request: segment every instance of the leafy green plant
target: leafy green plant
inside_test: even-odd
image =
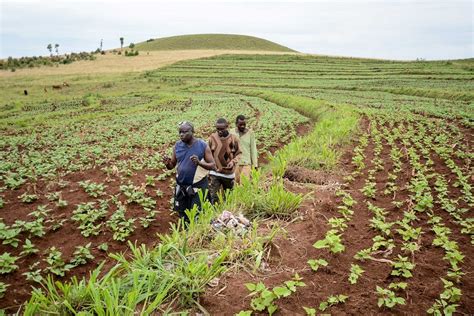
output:
[[[345,246],[343,245],[341,241],[340,234],[337,234],[337,230],[329,230],[326,234],[325,239],[320,240],[315,242],[313,245],[316,249],[329,248],[330,252],[337,253],[342,252],[345,250]]]
[[[328,262],[326,260],[322,259],[311,259],[306,262],[310,265],[310,266],[312,270],[316,272],[319,268],[319,267],[324,266],[324,267],[328,265]]]
[[[362,274],[364,271],[359,265],[355,264],[351,264],[350,274],[348,279],[351,284],[356,284],[358,279]]]
[[[98,197],[105,194],[104,189],[105,191],[106,186],[104,184],[100,183],[95,183],[89,180],[84,180],[86,181],[81,181],[78,183],[80,187],[82,187],[85,191],[87,193],[92,197]]]
[[[251,292],[248,296],[255,296],[251,301],[251,306],[253,310],[258,311],[262,311],[266,310],[271,316],[278,308],[275,302],[278,298],[287,297],[296,291],[297,287],[301,287],[306,285],[301,281],[301,277],[296,273],[292,280],[284,282],[284,284],[275,287],[271,290],[266,287],[262,282],[256,284],[250,283],[245,284],[247,288]]]
[[[378,298],[378,304],[377,302],[378,307],[382,307],[383,306],[388,308],[392,308],[396,305],[405,305],[406,303],[404,298],[395,296],[397,295],[392,291],[388,289],[385,289],[379,286],[376,287],[376,291]]]
[[[374,199],[376,195],[376,184],[375,182],[371,182],[367,180],[365,185],[360,191],[367,197]]]
[[[35,194],[29,194],[25,191],[22,195],[18,196],[18,199],[25,203],[31,203],[37,200],[38,198],[39,197]]]
[[[390,283],[389,285],[389,289],[398,290],[405,290],[407,287],[409,285],[405,282],[397,282],[395,283]]]
[[[43,280],[43,278],[41,274],[42,270],[40,269],[36,269],[36,268],[39,264],[39,262],[36,262],[36,263],[30,266],[28,271],[22,274],[23,275],[25,276],[27,281],[33,281],[31,282],[41,283]]]
[[[440,278],[443,282],[444,287],[444,291],[440,294],[440,298],[435,300],[435,302],[432,306],[427,312],[430,314],[439,315],[451,315],[455,313],[457,305],[459,304],[455,304],[460,301],[462,293],[460,289],[455,287],[453,282]]]
[[[0,281],[0,298],[3,298],[5,293],[6,293],[7,288],[9,285],[5,283]]]
[[[68,202],[67,201],[62,199],[63,198],[59,198],[56,203],[56,206],[60,208],[63,208],[67,206],[68,204]]]
[[[348,296],[341,294],[337,294],[339,295],[333,295],[329,296],[326,300],[320,303],[319,308],[320,311],[325,311],[327,308],[338,304],[345,303],[348,298]]]
[[[108,248],[108,243],[101,243],[98,247],[98,249],[102,251],[107,252]]]
[[[133,232],[135,228],[134,223],[136,219],[132,218],[126,219],[125,215],[126,209],[124,205],[119,202],[117,204],[117,209],[107,222],[107,226],[113,231],[113,239],[120,241],[125,241],[128,236]]]
[[[65,263],[62,258],[62,253],[54,246],[49,249],[47,258],[45,260],[48,265],[49,266],[45,269],[46,271],[62,277],[64,276],[66,272],[70,270],[70,266],[65,264]]]
[[[145,182],[146,186],[154,187],[155,185],[155,180],[154,176],[146,175],[145,176]]]
[[[24,244],[23,247],[23,251],[19,254],[22,256],[27,256],[39,252],[39,251],[32,242],[28,239],[26,239]]]
[[[74,266],[75,267],[77,266],[86,264],[89,260],[93,260],[94,258],[90,251],[91,243],[89,243],[85,246],[77,246],[75,252],[74,250],[72,261],[71,259],[70,265]]]
[[[303,305],[303,308],[308,316],[316,316],[316,309],[314,308],[304,307]]]
[[[400,255],[398,255],[398,260],[394,261],[393,261],[392,265],[393,269],[391,273],[391,275],[397,276],[401,276],[405,278],[409,278],[412,277],[411,269],[412,271],[416,265],[414,264],[409,261],[408,262],[408,257],[404,257]]]
[[[0,255],[0,274],[7,274],[18,269],[20,267],[19,266],[15,264],[15,263],[18,258],[18,257],[13,256],[9,253],[8,252],[4,252],[4,253]]]

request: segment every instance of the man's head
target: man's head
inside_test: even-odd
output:
[[[246,128],[246,117],[243,115],[238,115],[236,118],[236,126],[240,133],[241,131],[241,133],[245,132]]]
[[[224,137],[228,136],[229,132],[228,131],[228,124],[227,120],[223,118],[219,118],[216,122],[216,125],[215,125],[217,133],[218,133],[219,137]]]
[[[183,141],[185,143],[190,143],[193,137],[194,130],[194,126],[189,122],[185,121],[180,123],[179,124],[179,136],[182,142]]]

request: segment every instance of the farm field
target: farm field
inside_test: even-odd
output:
[[[473,256],[473,184],[474,60],[404,62],[305,55],[239,55],[216,56],[178,62],[166,67],[133,72],[93,74],[61,73],[0,74],[0,124],[1,132],[0,199],[1,307],[10,312],[73,314],[77,312],[96,313],[102,308],[111,313],[208,312],[212,315],[266,313],[313,315],[321,313],[346,314],[434,314],[469,313],[474,309]],[[194,227],[184,231],[174,225],[176,217],[169,211],[173,178],[161,161],[177,139],[177,123],[184,120],[194,121],[199,137],[206,138],[213,130],[214,121],[223,115],[231,120],[238,114],[245,114],[256,134],[261,153],[272,151],[261,161],[268,164],[251,181],[236,188],[221,206],[207,206]],[[223,209],[242,213],[255,223],[244,236],[212,231],[208,222]],[[97,278],[99,293],[92,292],[93,283],[75,283],[68,289],[63,286],[71,276],[85,277],[104,259],[105,263]],[[124,304],[106,302],[107,294],[123,301],[132,287],[137,292]],[[70,87],[44,92],[44,87],[67,81]],[[49,274],[63,283],[47,282]],[[137,278],[150,283],[137,285]],[[58,306],[65,300],[71,306]],[[29,96],[21,95],[28,88]]]

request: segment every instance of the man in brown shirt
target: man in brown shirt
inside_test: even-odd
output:
[[[234,185],[236,167],[242,154],[238,137],[228,132],[228,122],[223,118],[219,118],[216,123],[216,132],[209,137],[208,143],[216,164],[215,170],[211,170],[209,174],[210,183],[209,188],[210,199],[212,203],[218,202],[218,194],[221,189],[226,190],[232,189]]]

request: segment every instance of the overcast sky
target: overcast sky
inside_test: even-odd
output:
[[[120,47],[119,37],[124,37],[126,43],[143,41],[147,39],[184,34],[209,33],[227,33],[251,35],[268,39],[305,53],[397,59],[449,59],[474,57],[473,0],[416,1],[396,0],[362,1],[358,0],[332,1],[204,1],[101,0],[0,0],[1,20],[0,58],[49,54],[46,48],[48,43],[60,44],[60,52],[83,51],[95,50],[103,38],[105,49]]]

